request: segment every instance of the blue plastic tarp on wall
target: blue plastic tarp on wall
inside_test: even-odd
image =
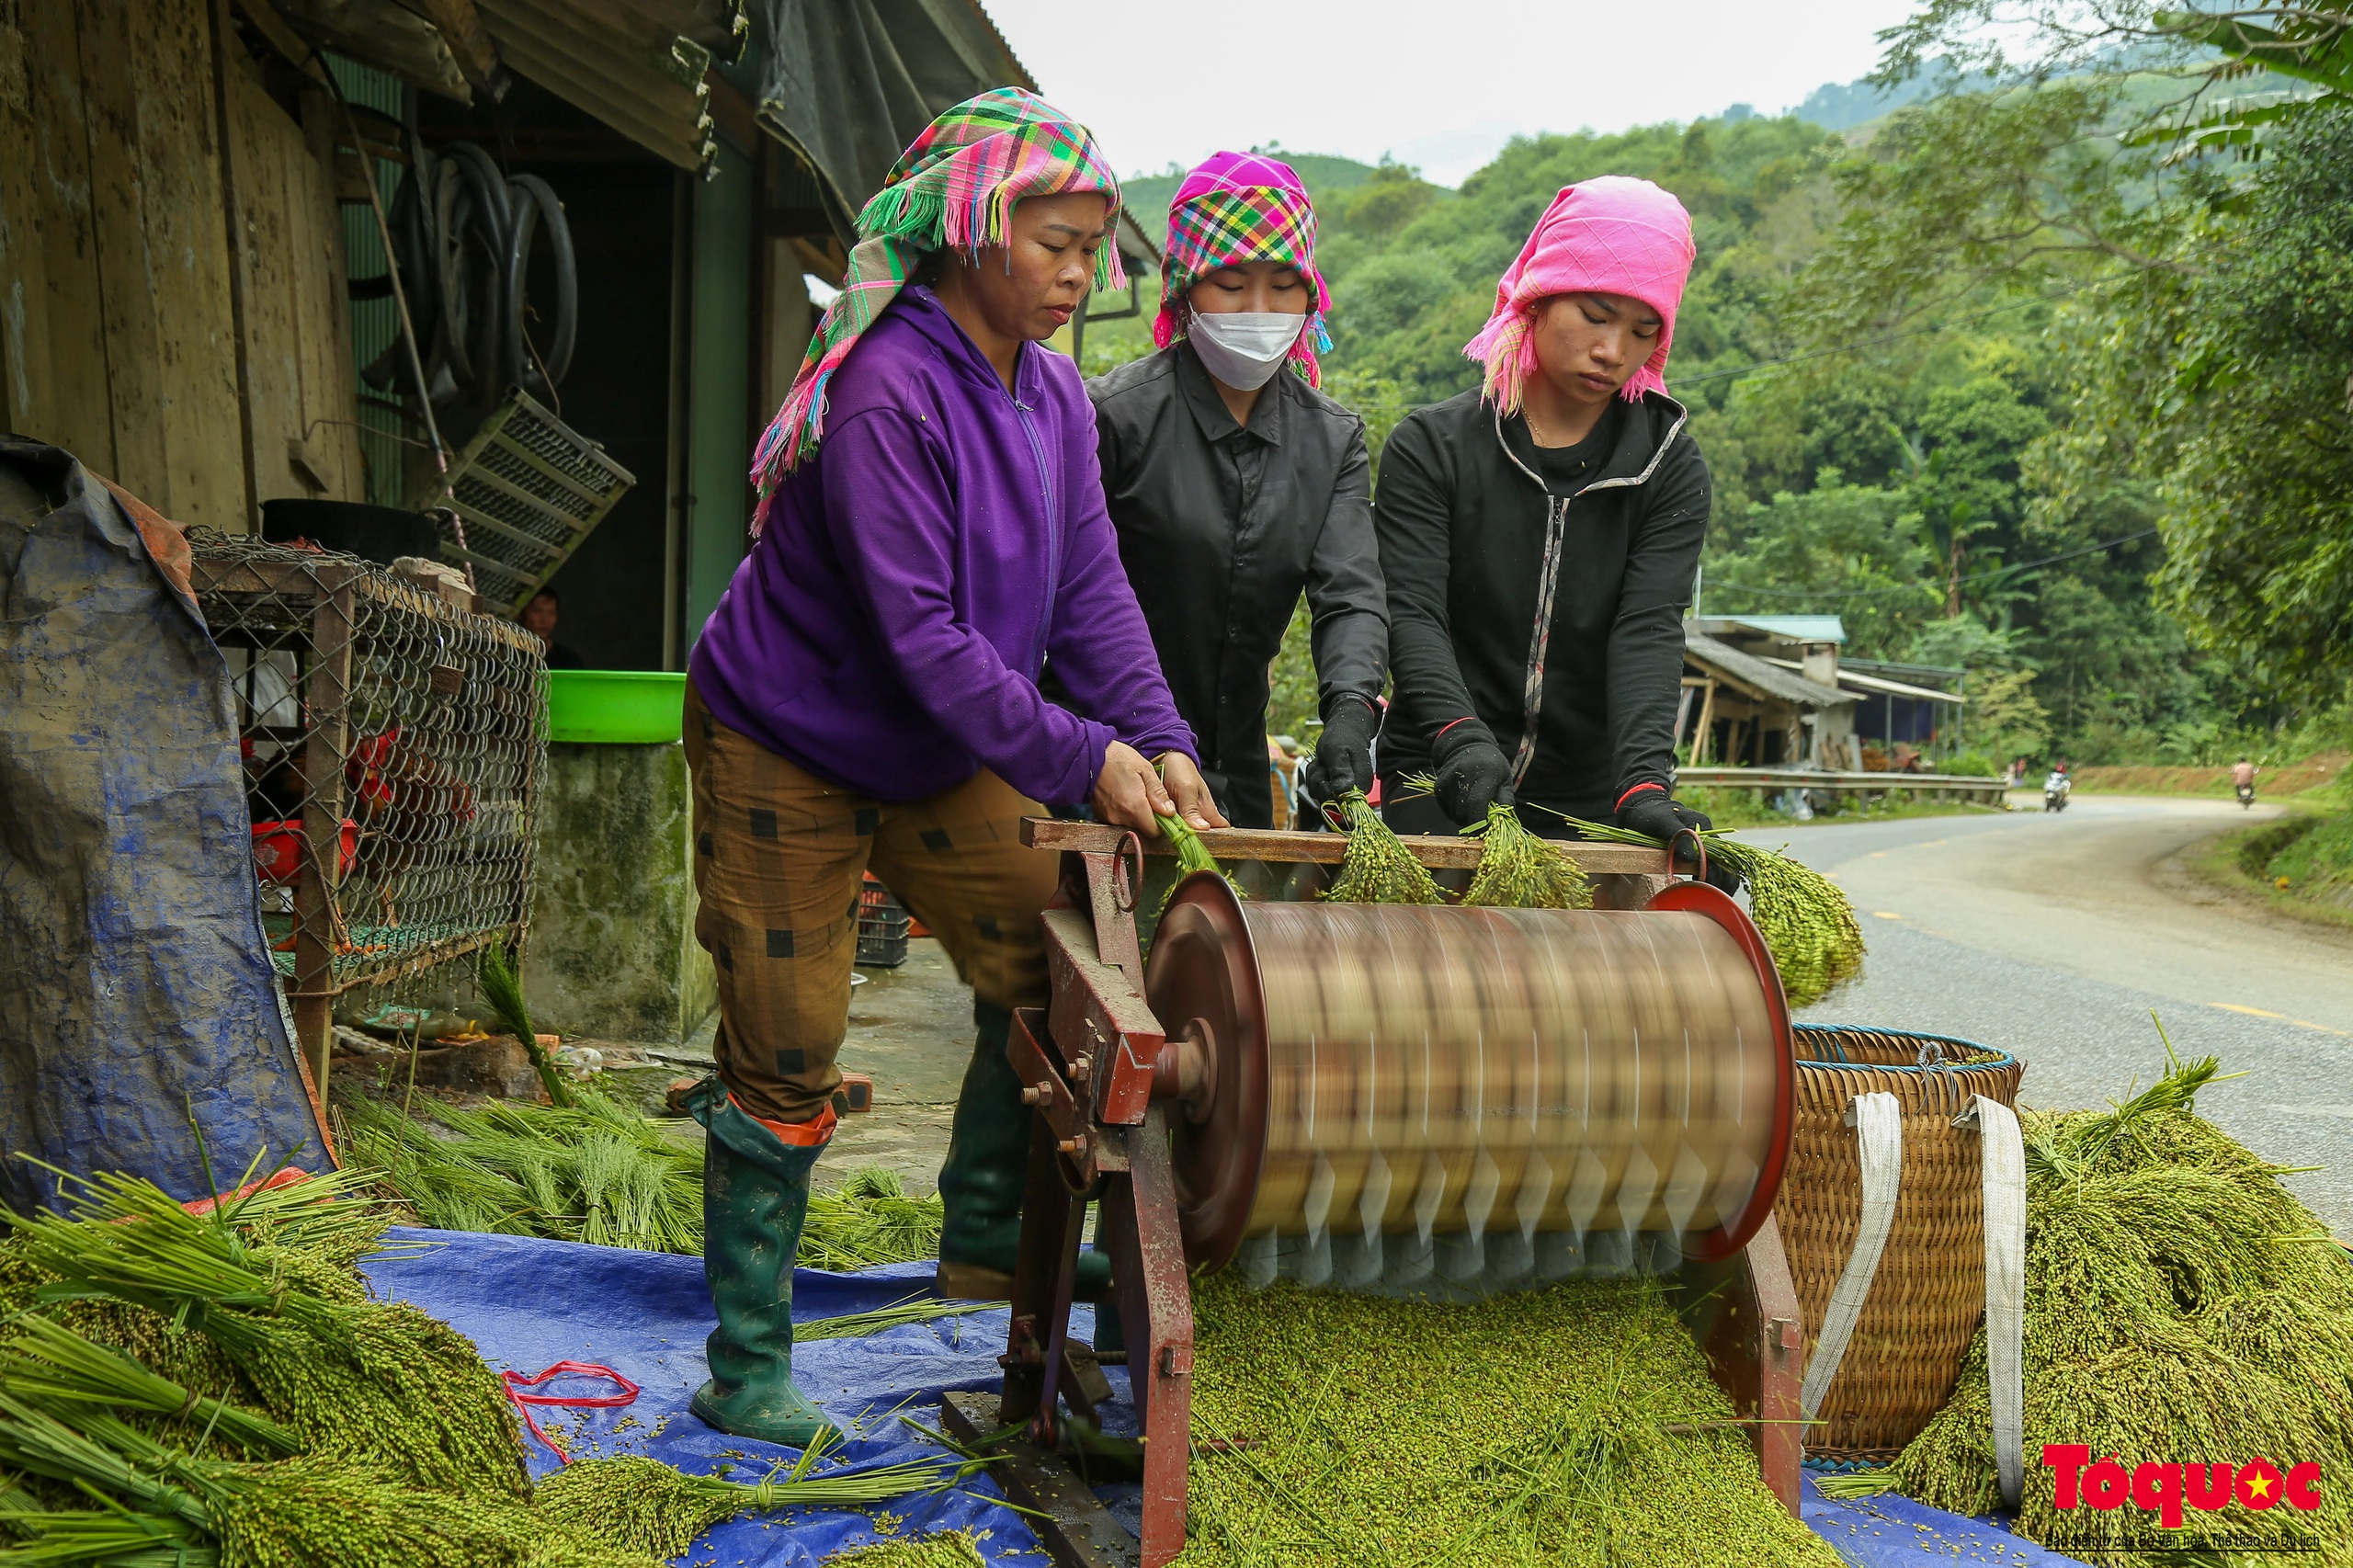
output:
[[[364,1266],[380,1296],[410,1301],[471,1336],[491,1365],[531,1375],[565,1359],[608,1366],[642,1389],[627,1408],[550,1412],[574,1454],[602,1457],[642,1452],[698,1474],[729,1464],[735,1480],[756,1481],[795,1451],[714,1432],[688,1412],[688,1399],[707,1376],[703,1345],[712,1323],[700,1259],[518,1237],[397,1230],[393,1249]],[[803,1341],[793,1353],[797,1383],[850,1434],[840,1458],[858,1465],[941,1455],[900,1417],[936,1427],[943,1392],[996,1388],[1007,1312],[995,1308],[856,1339]],[[1889,1495],[1843,1504],[1820,1497],[1807,1478],[1803,1521],[1857,1568],[1913,1568],[1934,1562],[2049,1568],[2074,1562],[2000,1528]],[[802,1568],[875,1539],[873,1523],[860,1512],[795,1510],[722,1524],[677,1561],[722,1568]],[[1040,1564],[1037,1539],[985,1477],[974,1476],[963,1491],[885,1506],[901,1538],[954,1527],[974,1531],[990,1561]],[[926,1262],[839,1275],[800,1269],[794,1283],[796,1321],[872,1310],[927,1293],[934,1266]],[[1122,1368],[1108,1368],[1118,1399],[1106,1412],[1106,1427],[1133,1429]],[[1134,1486],[1097,1488],[1131,1532],[1139,1523]],[[613,1392],[601,1379],[568,1377],[544,1386],[594,1397]],[[562,1461],[533,1444],[532,1471],[542,1475]]]
[[[120,1170],[147,1177],[182,1199],[209,1190],[193,1124],[201,1128],[221,1185],[233,1185],[256,1154],[318,1169],[324,1144],[281,1006],[261,924],[233,699],[226,664],[186,592],[187,546],[171,524],[116,494],[63,450],[12,437],[0,438],[0,1201],[22,1210],[53,1200],[55,1178],[21,1155],[78,1173]]]

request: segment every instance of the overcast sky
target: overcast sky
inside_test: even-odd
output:
[[[1514,133],[1603,130],[1715,114],[1740,101],[1770,114],[1793,106],[1822,83],[1851,81],[1877,64],[1876,32],[1911,11],[1910,0],[1670,0],[1670,4],[1551,0],[1222,0],[1215,6],[1106,0],[983,0],[986,7],[1048,98],[1090,125],[1121,175],[1156,171],[1172,161],[1188,165],[1215,149],[1266,143],[1375,161],[1387,153],[1449,186],[1484,164]]]

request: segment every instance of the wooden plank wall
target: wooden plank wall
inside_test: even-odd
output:
[[[251,72],[233,62],[224,73],[236,264],[240,271],[252,437],[249,462],[256,503],[280,497],[364,498],[365,485],[360,462],[342,225],[330,174],[335,107],[323,88],[305,91],[302,108],[310,133],[278,107]]]
[[[256,523],[255,501],[281,494],[359,497],[356,434],[356,403],[342,293],[341,233],[331,187],[298,126],[265,95],[228,28],[221,0],[0,0],[0,417],[9,429],[62,445],[174,519],[242,532]],[[317,485],[290,462],[290,438],[306,442]]]

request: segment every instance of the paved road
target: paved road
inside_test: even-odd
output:
[[[1952,1034],[2008,1049],[2028,1064],[2020,1096],[2038,1107],[2097,1106],[2163,1072],[2165,1057],[2149,1016],[2153,1008],[2185,1058],[2211,1053],[2244,1076],[2201,1096],[2200,1110],[2261,1154],[2282,1165],[2329,1167],[2286,1179],[2336,1233],[2353,1237],[2353,937],[2248,911],[2190,880],[2174,858],[2213,833],[2252,819],[2229,801],[2079,796],[2067,811],[1759,830],[1740,836],[1776,845],[1837,878],[1857,908],[1870,950],[1862,982],[1803,1015],[1809,1020],[1866,1022]]]

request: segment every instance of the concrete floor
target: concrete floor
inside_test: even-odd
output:
[[[822,1182],[860,1165],[881,1164],[898,1170],[910,1191],[931,1192],[947,1146],[953,1108],[973,1046],[971,991],[960,980],[938,940],[915,937],[906,962],[893,969],[862,969],[869,983],[853,988],[848,1029],[838,1062],[844,1071],[868,1073],[874,1080],[875,1110],[844,1119],[823,1162],[833,1170],[820,1173]]]

